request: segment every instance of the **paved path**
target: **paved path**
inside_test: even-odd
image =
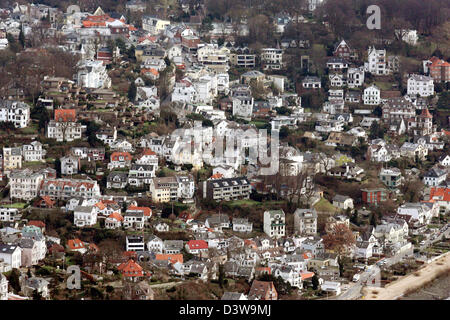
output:
[[[450,265],[450,251],[442,257],[426,265],[417,271],[401,278],[389,284],[383,288],[368,287],[363,289],[364,299],[369,300],[394,300],[404,295],[408,290],[420,287],[435,279],[436,276],[441,272],[448,269]]]

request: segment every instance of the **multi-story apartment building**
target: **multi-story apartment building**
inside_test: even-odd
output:
[[[80,160],[77,156],[69,155],[64,157],[63,156],[60,160],[61,164],[61,174],[66,175],[68,175],[77,174],[79,169],[80,169]]]
[[[38,196],[39,194],[39,188],[41,183],[46,175],[42,172],[33,172],[31,169],[27,168],[22,170],[14,170],[10,173],[9,177],[10,189],[10,197],[14,199],[26,200],[28,201]]]
[[[406,99],[402,97],[397,97],[395,98],[391,98],[387,100],[384,104],[382,108],[382,118],[384,122],[389,122],[402,120],[402,119],[406,121],[411,118],[415,117],[415,106],[411,102]]]
[[[242,68],[254,68],[256,65],[256,55],[248,48],[237,48],[230,53],[230,59],[229,57],[230,63],[231,65]]]
[[[139,187],[144,185],[145,184],[150,184],[153,177],[155,177],[155,167],[154,165],[146,164],[132,164],[130,169],[129,172],[128,179],[128,183],[132,186]]]
[[[249,182],[246,177],[238,177],[234,178],[230,178],[209,180],[201,182],[202,197],[208,199],[216,201],[228,201],[240,199],[248,199],[250,195],[251,191],[251,187]]]
[[[424,109],[423,108],[421,114],[410,119],[409,118],[408,125],[408,130],[417,136],[424,136],[432,134],[434,132],[433,121],[433,117],[427,108]]]
[[[127,236],[126,239],[126,251],[145,251],[145,246],[144,237],[142,236]]]
[[[98,60],[81,60],[78,65],[78,71],[76,75],[77,84],[81,87],[86,88],[111,88],[111,80],[108,74],[105,66],[102,61]]]
[[[278,238],[284,237],[287,234],[285,229],[286,225],[285,218],[285,214],[283,210],[270,210],[264,212],[264,225],[263,229],[266,234],[271,237]]]
[[[34,141],[29,144],[23,145],[22,148],[23,159],[25,162],[32,161],[43,161],[43,159],[46,153],[46,150],[42,148],[42,144],[38,141]]]
[[[153,35],[157,35],[158,34],[164,30],[166,26],[170,25],[170,21],[166,20],[160,19],[154,16],[143,16],[142,19],[142,29],[149,32]]]
[[[265,48],[261,49],[261,62],[264,70],[279,70],[283,68],[283,49],[269,48]]]
[[[361,189],[362,193],[362,202],[366,204],[373,205],[377,205],[384,201],[388,200],[389,195],[387,190],[383,188],[375,188],[371,189]]]
[[[363,97],[363,101],[365,105],[378,105],[381,103],[381,99],[380,90],[377,86],[373,85],[371,85],[364,90]]]
[[[369,47],[368,52],[368,62],[365,63],[365,71],[377,75],[387,75],[390,73],[387,64],[386,50],[376,50],[375,47]]]
[[[308,236],[314,236],[317,232],[317,213],[315,209],[302,209],[298,208],[294,213],[294,228],[296,233],[297,231],[299,235]]]
[[[23,102],[18,101],[4,100],[0,100],[0,122],[9,122],[13,123],[16,128],[26,128],[30,120],[30,106]]]
[[[432,57],[429,61],[425,61],[425,63],[424,70],[426,74],[428,70],[429,71],[429,75],[432,77],[435,82],[446,82],[450,81],[450,63],[436,57]]]
[[[65,200],[75,197],[80,197],[89,198],[101,196],[99,184],[94,180],[81,179],[51,178],[43,179],[39,192],[39,196],[48,196],[52,199]]]
[[[19,213],[19,209],[15,208],[8,208],[0,207],[0,221],[5,222],[10,222],[15,221],[16,217],[18,217]]]
[[[54,113],[54,119],[49,122],[47,126],[47,137],[55,139],[60,142],[65,141],[69,142],[77,139],[81,139],[83,131],[85,130],[86,126],[84,126],[80,123],[76,122],[76,109],[56,109]]]
[[[407,94],[410,95],[414,96],[419,95],[422,97],[426,97],[434,95],[434,87],[433,78],[428,76],[422,75],[413,74],[408,78],[407,85]]]
[[[20,169],[22,166],[22,151],[20,147],[4,147],[3,150],[3,168],[4,172],[8,172],[14,169]]]
[[[152,196],[152,200],[156,202],[165,202],[176,201],[179,199],[183,199],[187,200],[193,198],[195,190],[195,185],[194,180],[192,174],[187,176],[160,177],[156,177],[151,180],[150,187],[150,191]]]
[[[228,65],[230,50],[225,47],[220,48],[215,44],[206,44],[205,46],[198,48],[197,52],[197,56],[198,62],[202,64],[213,71],[219,73],[223,73],[228,72],[229,68],[229,63]]]
[[[347,84],[349,88],[353,88],[362,86],[364,82],[365,76],[365,72],[363,67],[358,67],[360,68],[348,68],[347,75]]]
[[[379,175],[380,180],[388,187],[394,189],[400,187],[400,186],[402,182],[402,177],[401,172],[398,168],[394,168],[386,169],[382,168]]]

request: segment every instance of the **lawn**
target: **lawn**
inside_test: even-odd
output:
[[[393,83],[389,82],[376,81],[375,84],[380,90],[384,90],[384,91],[388,90],[392,90],[392,84]]]
[[[12,203],[14,204],[9,204],[3,205],[3,207],[10,208],[15,208],[22,209],[29,205],[26,203]]]
[[[336,210],[336,209],[327,199],[323,198],[321,198],[319,202],[314,206],[315,209],[320,212],[333,212],[333,214]]]
[[[249,206],[262,205],[262,203],[254,200],[248,199],[242,199],[244,200],[239,200],[231,201],[227,203],[230,207],[243,206]]]

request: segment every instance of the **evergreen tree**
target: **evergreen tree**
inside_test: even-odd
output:
[[[19,37],[18,39],[21,46],[23,49],[25,46],[25,38],[23,30],[23,26],[21,24],[20,29]]]
[[[314,290],[317,290],[319,285],[319,280],[316,274],[314,274],[314,275],[311,280],[312,280],[312,286]]]
[[[136,86],[134,82],[135,81],[131,81],[131,83],[128,90],[128,99],[132,102],[134,102],[136,98],[137,90]]]
[[[19,278],[20,277],[20,273],[18,269],[14,268],[11,272],[8,280],[9,282],[9,284],[16,294],[17,293],[21,291],[20,281]]]

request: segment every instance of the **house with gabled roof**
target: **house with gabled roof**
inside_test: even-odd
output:
[[[262,281],[254,280],[251,287],[248,295],[249,299],[268,300],[277,300],[278,298],[278,294],[272,281]]]

